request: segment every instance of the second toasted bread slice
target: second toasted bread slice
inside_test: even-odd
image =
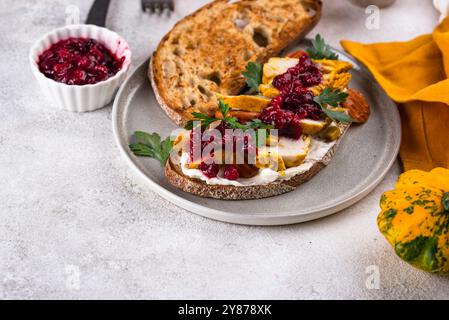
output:
[[[320,17],[321,1],[311,0],[244,0],[238,1],[216,0],[178,22],[173,28],[161,41],[151,60],[149,74],[157,99],[170,118],[181,126],[191,119],[191,113],[195,111],[213,115],[216,109],[217,102],[215,94],[232,95],[238,94],[246,84],[242,74],[248,62],[255,61],[263,63],[293,42],[302,37],[314,26]]]

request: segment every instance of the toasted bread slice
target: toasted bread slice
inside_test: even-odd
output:
[[[183,174],[181,167],[168,160],[166,165],[165,172],[166,177],[171,184],[184,191],[190,193],[200,196],[228,200],[236,200],[259,199],[278,195],[292,191],[301,184],[308,181],[330,162],[340,142],[350,125],[338,124],[342,134],[335,143],[321,159],[315,161],[310,169],[293,177],[289,180],[281,180],[262,185],[243,186],[221,185],[210,185],[201,180],[188,177]]]
[[[216,92],[225,95],[236,95],[245,87],[245,80],[241,74],[249,61],[257,61],[263,63],[289,45],[306,34],[318,22],[321,11],[321,1],[315,0],[243,0],[239,1],[215,0],[178,22],[168,34],[162,39],[152,57],[149,69],[149,76],[158,101],[169,117],[179,125],[183,125],[190,119],[193,111],[201,112],[212,116],[217,108]]]

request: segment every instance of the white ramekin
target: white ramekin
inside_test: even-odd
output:
[[[78,112],[83,112],[92,111],[103,107],[111,101],[120,85],[126,77],[131,61],[131,52],[126,41],[116,33],[107,29],[93,25],[70,25],[52,31],[46,34],[33,45],[30,51],[29,58],[32,71],[42,90],[52,104],[57,107],[71,111]],[[72,37],[93,38],[104,45],[119,58],[125,57],[123,65],[120,71],[112,77],[98,83],[85,85],[67,85],[46,77],[38,68],[38,61],[39,55],[53,44],[59,41]]]

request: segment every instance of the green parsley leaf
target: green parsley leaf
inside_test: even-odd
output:
[[[193,120],[189,120],[184,127],[184,129],[188,130],[192,130],[194,126],[195,122],[200,122],[201,126],[201,127],[206,128],[212,124],[213,122],[220,121],[228,119],[229,105],[228,105],[220,98],[218,98],[218,108],[221,113],[222,114],[224,119],[220,119],[203,114],[199,112],[192,112],[191,114],[194,118]]]
[[[255,129],[253,130],[260,129],[273,129],[274,127],[273,125],[264,123],[259,119],[254,119],[247,123],[248,128]]]
[[[246,125],[240,123],[236,117],[227,117],[224,119],[229,126],[233,129],[240,129],[244,130],[248,129]]]
[[[218,100],[218,108],[221,113],[223,116],[223,118],[226,118],[229,111],[229,105],[227,105],[220,97]]]
[[[348,96],[348,94],[339,90],[340,89],[333,90],[329,87],[326,87],[321,93],[319,96],[314,97],[314,101],[319,104],[327,104],[333,107],[338,107],[338,104],[345,101]]]
[[[152,148],[157,148],[160,144],[161,140],[160,136],[156,133],[154,133],[150,134],[145,132],[139,131],[134,132],[134,134],[136,141],[136,142],[142,144],[150,146]]]
[[[193,115],[195,119],[193,120],[189,120],[184,127],[184,129],[188,130],[192,130],[194,126],[195,122],[199,122],[201,126],[201,127],[205,128],[209,126],[214,122],[219,121],[222,119],[212,118],[214,117],[209,117],[206,115],[200,113],[194,112],[191,114]]]
[[[192,130],[194,126],[194,120],[189,120],[184,127],[184,129],[188,130]]]
[[[261,84],[262,80],[262,74],[263,66],[261,63],[257,62],[249,62],[246,68],[245,72],[242,73],[246,80],[247,85],[252,89],[257,92],[259,91],[259,85]]]
[[[194,118],[200,120],[206,120],[210,118],[208,116],[198,112],[193,112],[191,113]]]
[[[348,96],[348,94],[340,91],[339,89],[331,91],[333,90],[327,86],[322,92],[319,96],[314,97],[314,101],[320,106],[322,110],[327,116],[333,120],[346,124],[351,123],[356,121],[349,116],[349,115],[342,111],[338,111],[326,108],[326,105],[329,105],[335,108],[340,104],[338,103],[344,102]]]
[[[150,147],[146,145],[140,143],[136,143],[134,144],[130,144],[129,146],[132,152],[137,156],[143,156],[150,157],[154,158],[155,156],[154,150]]]
[[[344,112],[340,111],[336,111],[321,107],[324,112],[325,112],[327,116],[333,120],[340,122],[344,124],[347,124],[355,122],[355,120],[349,116],[349,115]]]
[[[320,59],[338,60],[338,54],[335,53],[331,51],[330,47],[326,44],[324,40],[319,33],[318,35],[317,33],[316,38],[312,40],[312,48],[310,48],[306,50],[310,57],[310,58],[319,60]]]
[[[201,123],[201,127],[206,128],[211,124],[216,121],[225,121],[231,129],[237,129],[246,130],[251,129],[255,130],[260,129],[271,129],[274,127],[272,125],[263,123],[260,119],[255,119],[245,124],[240,123],[236,117],[228,116],[229,112],[229,105],[224,102],[221,98],[218,98],[218,108],[222,115],[223,115],[223,119],[216,118],[214,117],[210,117],[204,114],[196,112],[192,112],[193,120],[188,121],[184,128],[187,130],[192,130],[194,126],[194,122],[197,121]]]
[[[161,142],[161,137],[156,133],[148,133],[140,131],[137,131],[133,134],[136,141],[137,142],[129,145],[130,150],[137,156],[150,157],[155,159],[159,161],[164,167],[168,159],[173,146],[173,143],[169,136]]]
[[[161,161],[160,161],[163,165],[164,167],[169,157],[173,147],[173,141],[171,141],[170,137],[168,137],[162,141],[161,146],[161,151],[160,155]]]

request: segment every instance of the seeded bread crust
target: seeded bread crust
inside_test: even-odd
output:
[[[296,175],[289,180],[277,181],[264,185],[246,186],[214,185],[210,185],[201,180],[188,177],[183,174],[180,166],[172,163],[172,160],[167,161],[165,172],[166,177],[171,184],[180,189],[186,192],[200,196],[225,200],[237,200],[260,199],[278,195],[295,190],[300,185],[308,181],[330,162],[337,149],[340,142],[350,125],[339,124],[342,134],[335,144],[326,154],[322,159],[314,163],[309,170],[301,174]]]
[[[290,44],[305,36],[319,20],[321,12],[321,0],[244,0],[231,2],[227,0],[216,0],[206,5],[177,23],[169,33],[163,37],[152,57],[148,74],[158,102],[169,117],[179,125],[184,125],[191,117],[191,112],[196,111],[212,115],[217,108],[216,93],[231,95],[238,94],[245,85],[245,80],[241,74],[249,61],[265,62]]]

